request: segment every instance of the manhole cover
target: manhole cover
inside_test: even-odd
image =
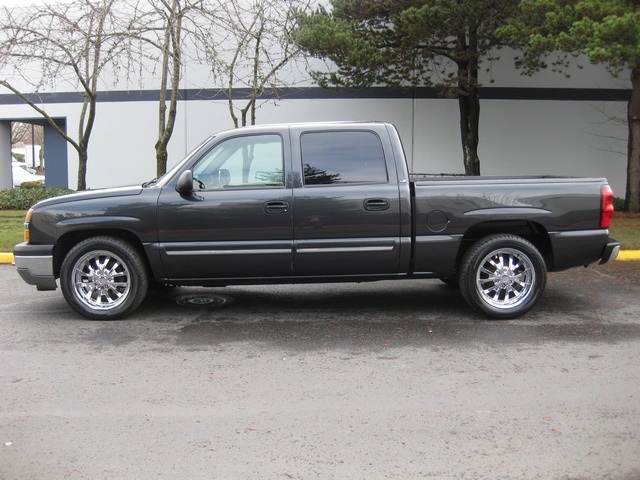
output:
[[[216,294],[200,294],[187,294],[178,296],[174,298],[177,304],[186,307],[221,307],[229,304],[233,302],[233,298],[226,295]]]

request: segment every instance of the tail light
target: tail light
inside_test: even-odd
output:
[[[614,215],[614,195],[612,190],[609,185],[602,186],[601,211],[600,228],[609,228],[611,224],[612,219]]]

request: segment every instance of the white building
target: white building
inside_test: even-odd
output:
[[[626,181],[626,150],[627,126],[610,118],[626,116],[626,100],[630,95],[628,78],[613,79],[603,66],[590,66],[586,60],[570,79],[547,70],[530,77],[522,76],[514,68],[510,55],[503,53],[500,61],[492,66],[492,79],[481,79],[486,86],[481,92],[480,152],[482,175],[531,175],[538,174],[607,177],[618,197],[624,196]],[[459,126],[458,102],[454,99],[439,98],[427,89],[396,91],[379,88],[349,92],[324,91],[307,81],[305,87],[297,87],[276,102],[265,102],[258,112],[258,124],[306,121],[355,120],[376,120],[394,123],[402,136],[411,171],[415,173],[463,173]],[[89,148],[87,187],[91,189],[141,183],[155,176],[155,144],[157,136],[158,99],[158,81],[149,78],[141,89],[103,91],[98,96],[97,117]],[[188,64],[182,81],[177,123],[169,147],[169,169],[210,133],[233,127],[225,97],[219,94],[206,72]],[[77,153],[48,126],[45,133],[46,180],[48,186],[77,186]],[[35,111],[6,89],[0,88],[0,151],[8,151],[8,125],[13,121],[44,123]],[[77,93],[59,92],[42,99],[41,106],[71,133],[77,129],[82,97]],[[0,171],[0,182],[7,184],[5,169]]]

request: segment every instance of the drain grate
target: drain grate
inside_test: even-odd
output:
[[[226,295],[216,294],[198,293],[196,294],[185,294],[174,297],[175,302],[179,305],[186,307],[193,307],[200,308],[205,307],[209,308],[213,307],[217,308],[228,305],[233,302],[233,298]]]

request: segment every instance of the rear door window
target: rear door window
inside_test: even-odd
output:
[[[305,185],[352,184],[388,182],[388,175],[382,145],[379,138],[375,133],[367,131],[335,131],[331,132],[305,132],[301,138],[302,160]]]

